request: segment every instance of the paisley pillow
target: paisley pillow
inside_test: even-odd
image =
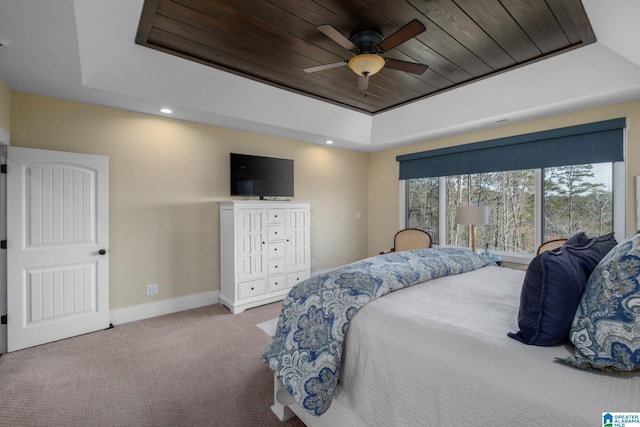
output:
[[[618,245],[605,256],[595,269],[589,279],[574,318],[570,332],[570,339],[575,346],[575,355],[564,359],[558,360],[578,368],[585,369],[623,371],[632,371],[640,369],[640,234],[635,234]]]

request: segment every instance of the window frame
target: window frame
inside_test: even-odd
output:
[[[613,162],[612,170],[613,220],[614,235],[617,241],[622,241],[626,236],[626,161]],[[535,182],[534,207],[534,222],[535,236],[534,244],[537,248],[542,243],[543,229],[542,199],[543,187],[543,177],[542,168],[534,168]],[[409,221],[407,205],[408,180],[399,180],[399,207],[400,229],[406,228]],[[439,218],[446,218],[446,177],[442,176],[438,178],[439,194]],[[536,254],[521,254],[493,251],[495,253],[503,257],[504,261],[516,263],[528,263]],[[438,227],[440,239],[445,241],[433,246],[447,246],[446,237],[446,221],[439,221]]]

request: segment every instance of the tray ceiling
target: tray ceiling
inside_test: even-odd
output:
[[[209,1],[205,0],[145,0],[135,43],[268,84],[364,112],[374,114],[524,65],[595,42],[595,36],[581,2],[577,0],[369,0],[356,1],[322,0],[308,1],[267,0],[258,2],[242,0]],[[427,30],[385,53],[383,57],[429,65],[421,76],[385,67],[371,78],[366,92],[357,90],[357,75],[346,66],[306,74],[302,69],[349,59],[354,55],[317,29],[321,25],[330,25],[347,38],[361,30],[373,30],[386,37],[416,18]]]

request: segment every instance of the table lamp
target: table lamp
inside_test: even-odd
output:
[[[488,206],[458,206],[456,212],[456,224],[463,225],[471,225],[471,232],[472,250],[474,253],[476,249],[475,242],[475,225],[484,225],[488,224]]]

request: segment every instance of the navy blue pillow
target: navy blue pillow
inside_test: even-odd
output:
[[[528,267],[521,292],[518,319],[519,332],[507,334],[512,338],[529,345],[550,346],[559,344],[568,339],[572,321],[589,277],[599,262],[617,243],[611,232],[610,234],[590,239],[585,246],[573,246],[565,244],[557,250],[544,252],[533,259]],[[571,241],[580,243],[579,239]]]
[[[566,246],[580,247],[588,245],[591,241],[592,239],[587,236],[585,232],[581,231],[566,239],[568,240],[563,244]]]

